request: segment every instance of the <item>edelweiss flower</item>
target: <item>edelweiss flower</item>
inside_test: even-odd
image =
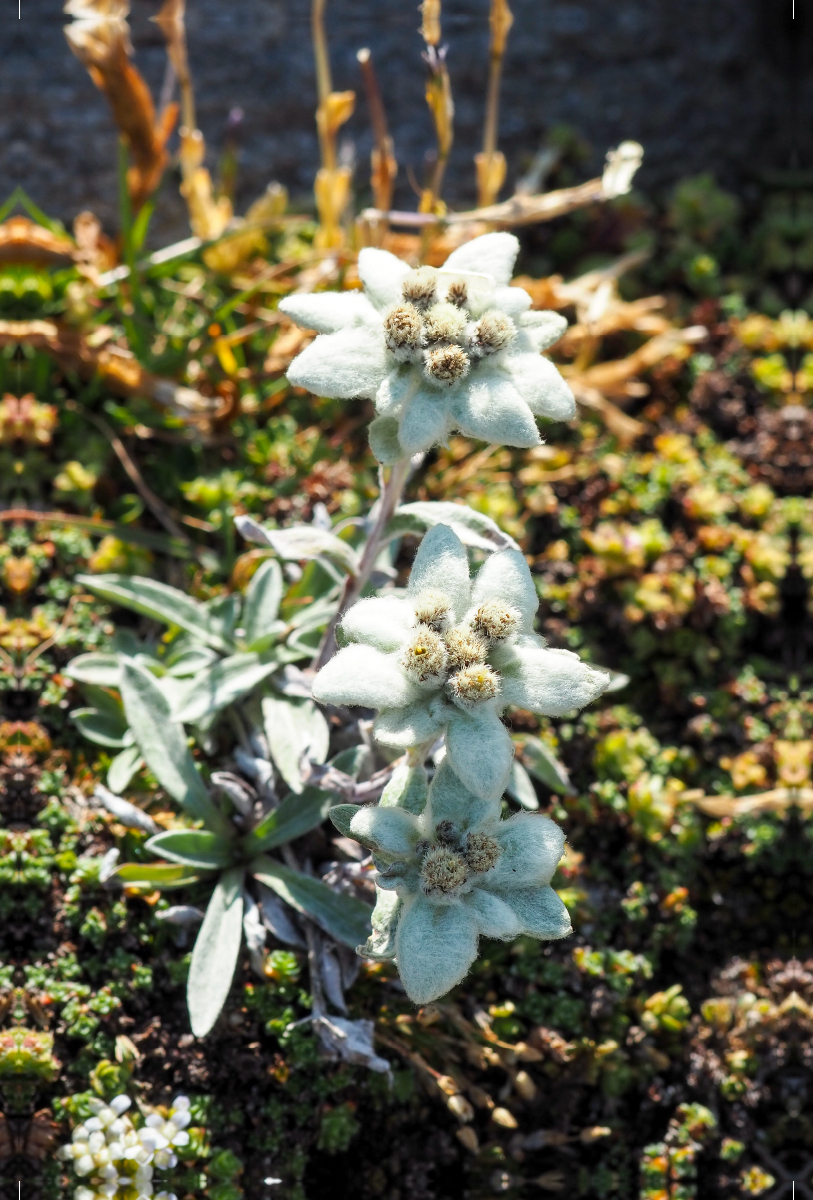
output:
[[[323,703],[379,708],[373,734],[383,744],[404,749],[430,743],[445,733],[449,763],[468,789],[482,798],[500,797],[510,774],[514,746],[499,717],[509,704],[552,717],[583,707],[606,689],[609,676],[588,666],[573,652],[549,649],[531,629],[539,600],[523,554],[510,549],[491,555],[471,582],[465,548],[449,526],[437,525],[426,534],[415,558],[405,599],[385,597],[360,600],[344,617],[340,630],[352,642],[333,657],[314,679],[313,696]]]
[[[501,232],[482,235],[454,251],[440,270],[424,266],[415,270],[388,252],[367,247],[359,253],[358,270],[365,292],[334,292],[286,297],[279,307],[300,325],[322,334],[293,361],[287,375],[291,383],[323,396],[344,399],[360,396],[375,400],[378,416],[370,426],[370,445],[381,463],[392,463],[444,441],[453,430],[484,441],[529,448],[540,443],[534,415],[563,421],[576,413],[572,393],[552,363],[539,354],[562,336],[567,322],[555,312],[530,312],[531,298],[522,288],[508,287],[519,245],[515,236]]]
[[[570,932],[570,919],[563,903],[549,885],[563,850],[564,834],[549,818],[525,812],[501,821],[499,800],[484,801],[467,791],[445,760],[434,777],[425,811],[419,816],[399,807],[358,807],[350,822],[339,826],[371,850],[379,870],[376,880],[380,898],[373,924],[386,943],[373,952],[376,958],[395,957],[404,987],[412,1000],[423,1005],[445,993],[463,979],[477,955],[478,937],[483,936],[507,940],[523,934],[544,939],[562,938]],[[353,806],[341,806],[336,812],[348,815]],[[381,927],[381,909],[385,914],[385,931]]]

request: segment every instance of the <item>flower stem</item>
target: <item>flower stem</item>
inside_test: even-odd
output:
[[[368,581],[384,543],[384,532],[400,502],[410,469],[411,459],[404,458],[393,465],[381,491],[374,521],[361,555],[358,571],[346,579],[339,604],[326,630],[318,653],[312,665],[315,670],[321,669],[335,653],[337,647],[335,633],[336,627],[344,614],[360,597]]]

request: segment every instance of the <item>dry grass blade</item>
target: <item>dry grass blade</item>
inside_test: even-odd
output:
[[[398,165],[395,158],[393,142],[388,130],[385,110],[373,64],[370,50],[366,48],[358,51],[357,57],[363,77],[374,138],[374,145],[371,155],[371,187],[375,204],[379,210],[386,211],[391,207],[395,180],[398,172]]]
[[[128,173],[128,187],[133,207],[136,211],[157,188],[167,161],[166,143],[177,119],[177,108],[172,104],[157,118],[151,94],[146,82],[130,60],[132,49],[126,17],[129,11],[129,3],[125,0],[68,0],[64,11],[75,19],[64,31],[72,50],[87,69],[94,83],[105,95],[111,107],[116,124],[128,147],[131,163]]]
[[[513,16],[506,0],[492,0],[489,22],[491,31],[489,73],[482,153],[474,156],[478,183],[478,202],[480,207],[487,207],[493,204],[504,182],[506,173],[506,161],[504,155],[497,150],[497,140],[500,86],[505,48],[509,31],[513,23]]]
[[[718,817],[732,817],[762,812],[775,812],[782,815],[790,808],[797,808],[805,812],[813,812],[813,788],[808,787],[798,788],[779,787],[762,793],[740,797],[729,795],[708,796],[700,792],[683,792],[682,800],[692,803],[707,815]]]

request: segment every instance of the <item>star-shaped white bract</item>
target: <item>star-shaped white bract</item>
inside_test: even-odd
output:
[[[390,923],[394,928],[389,939],[405,989],[414,1003],[425,1004],[444,994],[464,978],[476,957],[479,936],[508,940],[523,934],[547,940],[565,937],[570,931],[570,919],[563,903],[549,885],[565,845],[563,832],[546,816],[522,813],[501,821],[499,800],[484,801],[467,791],[445,760],[435,775],[424,812],[418,816],[400,807],[359,807],[349,824],[349,834],[371,849],[378,869],[379,907],[388,910]]]
[[[561,338],[568,322],[556,312],[531,312],[531,297],[521,288],[508,286],[519,244],[513,235],[499,231],[476,238],[454,251],[441,269],[412,268],[387,251],[367,247],[360,252],[358,266],[364,292],[331,292],[288,296],[278,306],[298,324],[321,334],[293,362],[287,373],[290,382],[323,396],[344,399],[363,397],[374,400],[379,414],[370,426],[370,445],[380,462],[389,464],[444,442],[453,431],[487,442],[527,448],[541,443],[534,416],[564,421],[576,414],[572,393],[552,362],[539,353]]]
[[[509,705],[554,717],[583,707],[604,691],[610,678],[568,651],[550,649],[532,630],[539,599],[523,554],[510,549],[491,555],[471,581],[466,549],[449,526],[437,525],[425,535],[414,562],[405,598],[385,597],[362,599],[345,614],[340,630],[349,641],[316,676],[312,695],[322,703],[379,709],[373,733],[381,744],[404,749],[430,744],[445,733],[449,765],[472,793],[486,799],[498,798],[509,781],[514,745],[499,717]]]

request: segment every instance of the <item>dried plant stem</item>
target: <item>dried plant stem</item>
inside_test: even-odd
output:
[[[490,16],[491,38],[489,60],[489,72],[482,153],[474,157],[477,172],[479,205],[483,207],[494,203],[505,178],[506,168],[505,158],[497,149],[499,98],[504,56],[508,33],[513,22],[513,16],[506,0],[492,0]]]
[[[349,200],[352,171],[349,166],[339,165],[336,149],[336,138],[339,128],[352,116],[355,100],[355,92],[333,92],[324,20],[325,0],[312,0],[311,18],[318,102],[316,117],[322,165],[316,176],[314,187],[316,205],[320,223],[314,243],[320,249],[330,249],[340,246],[343,241],[341,221]]]
[[[374,138],[374,145],[371,155],[371,185],[374,202],[379,210],[388,210],[391,205],[395,179],[397,175],[398,167],[394,154],[393,142],[388,130],[385,110],[373,64],[370,50],[365,48],[358,51],[357,56],[364,82]]]
[[[411,460],[406,458],[395,463],[383,485],[375,513],[375,518],[360,558],[358,571],[346,579],[338,606],[325,632],[321,645],[312,665],[315,670],[321,669],[337,650],[335,630],[343,615],[360,597],[369,579],[384,544],[384,533],[399,504],[410,472]]]

